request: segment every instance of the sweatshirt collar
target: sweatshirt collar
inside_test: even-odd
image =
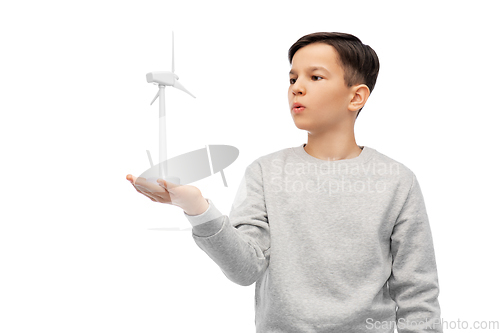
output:
[[[359,148],[362,149],[361,153],[356,157],[348,159],[336,160],[329,160],[331,161],[319,159],[308,154],[305,150],[306,143],[301,145],[293,148],[294,151],[297,156],[304,161],[311,163],[324,165],[326,166],[331,165],[335,165],[340,163],[344,164],[363,163],[367,162],[373,155],[376,150],[372,148],[366,146],[362,146],[358,145]]]

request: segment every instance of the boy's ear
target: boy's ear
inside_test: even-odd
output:
[[[368,87],[364,84],[361,84],[351,87],[352,91],[352,98],[348,108],[349,111],[357,111],[362,108],[367,101],[368,98],[370,94],[370,91]]]

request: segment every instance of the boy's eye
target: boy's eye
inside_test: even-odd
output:
[[[296,80],[297,79],[291,78],[290,80],[290,84],[294,84]],[[312,76],[312,77],[316,82],[316,78],[323,79],[321,76]]]

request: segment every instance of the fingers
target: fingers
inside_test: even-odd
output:
[[[177,188],[175,187],[182,186],[174,183],[168,182],[163,179],[159,178],[157,181],[159,185],[168,191]]]
[[[140,192],[143,194],[147,197],[153,201],[158,202],[157,198],[154,196],[146,192]]]
[[[166,181],[160,178],[160,179],[157,180],[158,184],[165,189],[167,189],[167,186]]]
[[[149,184],[146,179],[142,177],[139,177],[135,179],[135,184],[145,187],[147,187],[147,184]]]
[[[138,185],[133,185],[137,192],[142,194],[147,197],[153,201],[158,202],[158,200],[156,196],[152,193],[147,190],[149,189],[146,189]]]
[[[175,184],[165,182],[163,179],[158,179],[159,181],[155,184],[148,181],[142,177],[135,177],[129,173],[126,178],[131,184],[137,192],[142,194],[151,200],[155,202],[164,203],[170,203],[171,201],[170,195],[167,190],[166,186],[177,185]]]
[[[135,183],[137,179],[137,177],[132,176],[134,175],[128,174],[126,177],[126,179],[132,183],[132,184],[136,184]]]
[[[161,187],[160,187],[158,183],[153,183],[142,177],[138,177],[135,181],[135,185],[140,187],[144,190],[151,194],[151,193],[160,194],[158,193],[162,193],[166,190]]]

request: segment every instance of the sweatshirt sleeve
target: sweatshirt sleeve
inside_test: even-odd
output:
[[[394,226],[391,238],[392,268],[392,273],[388,281],[390,295],[397,304],[396,321],[399,333],[418,333],[427,332],[442,333],[440,306],[438,300],[439,290],[437,269],[430,226],[421,189],[414,173],[412,171],[412,184],[405,202]]]
[[[248,286],[257,281],[267,268],[269,263],[270,243],[270,235],[264,196],[261,167],[257,160],[248,166],[239,187],[229,216],[221,214],[210,199],[207,199],[209,207],[205,212],[199,215],[191,216],[184,213],[186,217],[193,226],[192,235],[195,242],[220,268],[229,280],[240,285]]]

